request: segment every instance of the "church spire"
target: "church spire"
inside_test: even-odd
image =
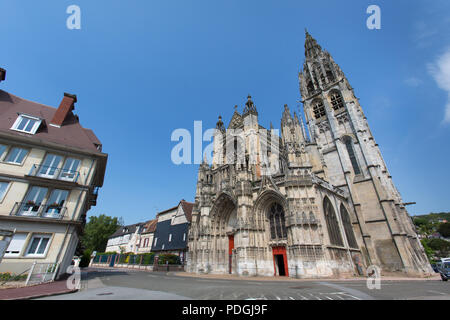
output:
[[[314,38],[310,35],[306,29],[305,30],[305,56],[308,58],[315,58],[322,52],[322,48],[321,47]]]
[[[250,113],[256,114],[256,115],[258,114],[257,111],[256,107],[253,102],[252,99],[251,95],[249,94],[247,98],[248,100],[245,105],[243,114],[244,116]]]
[[[219,131],[225,132],[226,130],[221,116],[219,116],[218,121],[216,124],[216,129],[221,130]]]

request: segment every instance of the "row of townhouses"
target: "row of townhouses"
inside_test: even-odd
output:
[[[170,253],[178,255],[183,263],[186,257],[189,227],[191,222],[192,212],[194,204],[181,199],[178,205],[164,211],[157,213],[156,218],[149,221],[121,227],[109,238],[107,245],[106,252],[127,253],[146,253],[153,252],[157,254]]]
[[[74,112],[77,96],[65,93],[58,108],[51,107],[24,99],[0,89],[0,230],[9,230],[11,233],[0,236],[0,241],[5,244],[0,251],[0,272],[23,273],[30,269],[33,264],[53,263],[58,266],[57,276],[65,273],[72,260],[86,221],[86,215],[91,206],[95,206],[99,189],[103,184],[108,155],[102,152],[102,144],[92,130],[83,127],[78,116]],[[0,81],[4,81],[6,73],[5,69],[0,69]]]

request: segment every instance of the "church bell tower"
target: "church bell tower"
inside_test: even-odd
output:
[[[311,138],[311,143],[316,145],[325,165],[321,168],[312,168],[333,185],[347,191],[355,213],[351,218],[355,230],[361,234],[367,249],[365,256],[368,264],[377,265],[387,271],[403,271],[410,273],[429,271],[428,262],[415,230],[414,226],[383,159],[380,149],[373,136],[362,108],[347,78],[328,52],[322,49],[315,39],[306,30],[305,51],[305,62],[299,75],[300,89],[305,117]]]

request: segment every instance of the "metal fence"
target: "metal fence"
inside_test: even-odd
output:
[[[141,265],[146,266],[153,265],[154,261],[154,255],[150,254],[102,254],[94,256],[93,263],[98,264],[107,264],[113,266],[118,264],[123,265]]]
[[[26,282],[26,285],[38,284],[47,282],[54,281],[58,271],[59,263],[40,263],[34,262],[30,269]]]
[[[147,253],[142,254],[100,254],[95,256],[91,262],[95,265],[99,265],[111,267],[127,268],[136,269],[143,269],[157,271],[184,271],[184,266],[178,257],[176,261],[167,262],[161,261],[156,261],[156,255]]]

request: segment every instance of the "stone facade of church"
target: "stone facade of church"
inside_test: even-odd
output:
[[[399,272],[411,275],[424,275],[432,272],[402,199],[392,180],[359,102],[344,74],[328,52],[322,49],[311,35],[306,33],[304,66],[299,75],[300,88],[306,124],[285,105],[281,121],[281,131],[267,130],[258,123],[258,110],[249,95],[242,114],[235,110],[227,130],[219,116],[214,139],[212,165],[203,162],[199,169],[195,201],[190,228],[186,271],[200,273],[231,273],[241,275],[283,275],[300,278],[337,277],[345,275],[364,275],[369,266],[376,265],[384,272]]]

